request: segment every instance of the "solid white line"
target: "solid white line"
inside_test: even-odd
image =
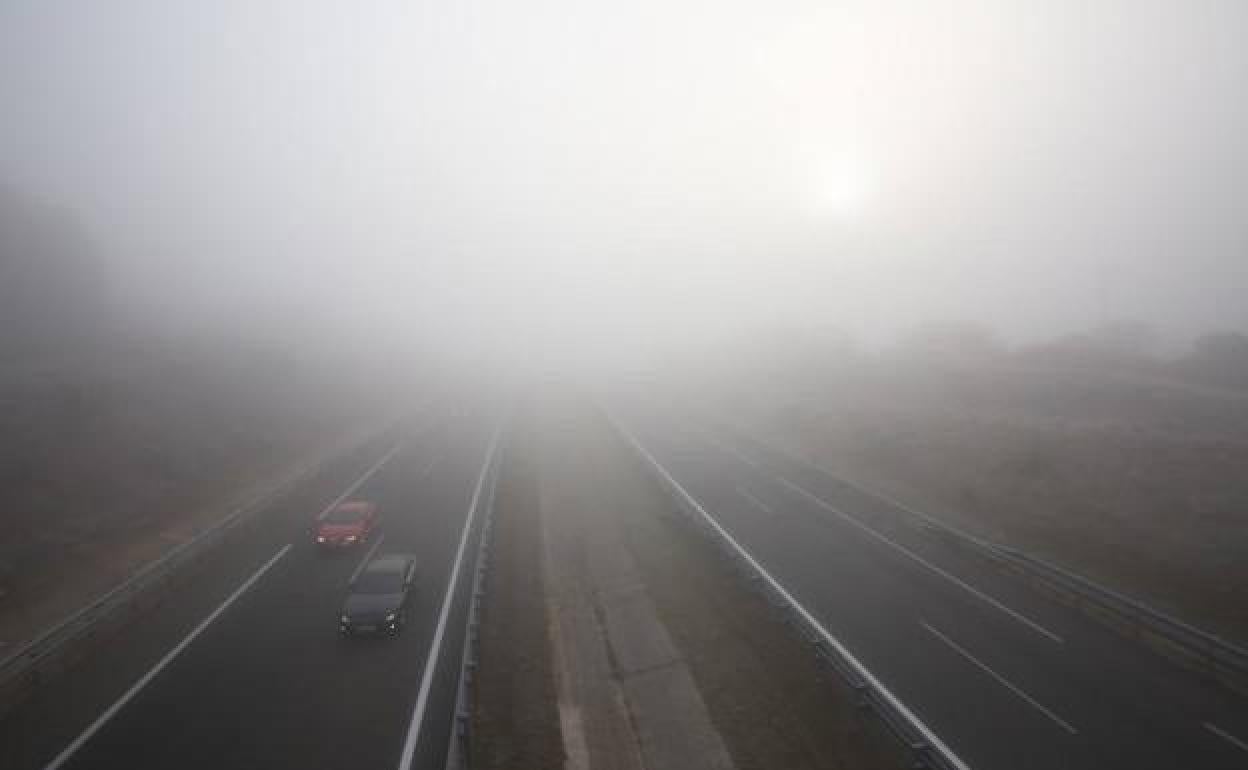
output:
[[[404,442],[401,441],[369,468],[339,496],[317,515],[317,519],[322,520],[337,506],[361,487],[364,483],[382,468],[404,446]]]
[[[737,488],[738,493],[748,500],[759,509],[768,514],[773,516],[775,515],[775,511],[753,495],[738,485]]]
[[[970,654],[967,650],[960,646],[945,635],[921,620],[920,625],[947,645],[965,659],[986,673],[1011,692],[1019,697],[1072,735],[1079,733],[1075,728],[993,670]]]
[[[354,583],[359,574],[369,562],[376,551],[385,540],[385,533],[383,532],[372,546],[368,550],[351,575],[348,582],[349,584]]]
[[[858,482],[839,477],[813,462],[771,442],[752,436],[751,441],[756,442],[781,456],[846,486],[915,517],[928,526],[944,531],[952,531],[960,536],[985,545],[991,545],[982,541],[979,537],[962,531],[941,520],[937,517],[919,510],[877,490]]]
[[[57,770],[84,744],[165,668],[196,638],[274,565],[291,550],[292,546],[288,543],[254,573],[219,606],[114,703],[70,744],[46,766],[44,770]]]
[[[1248,752],[1248,742],[1240,739],[1232,735],[1210,723],[1206,722],[1202,724],[1206,729],[1245,752]]]
[[[630,432],[612,418],[613,422],[621,433],[638,452],[664,479],[713,529],[731,545],[736,552],[760,574],[767,583],[795,609],[810,626],[816,629],[827,644],[836,650],[841,657],[848,661],[858,676],[865,681],[923,736],[924,740],[938,751],[958,770],[970,770],[969,766],[962,760],[915,714],[889,690],[837,639],[776,580],[712,515],[688,492],[667,471],[639,442]]]
[[[423,723],[433,678],[440,656],[440,652],[466,546],[492,460],[498,444],[501,431],[501,424],[495,431],[488,447],[471,499],[439,615],[430,650],[427,656],[417,697],[399,763],[400,770],[410,770]]]
[[[793,491],[799,494],[867,534],[878,541],[890,547],[1019,622],[1058,644],[1065,643],[1061,637],[948,572],[847,514],[817,496],[780,475],[774,475],[775,479]]]

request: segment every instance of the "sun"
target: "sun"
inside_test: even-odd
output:
[[[873,201],[875,190],[874,178],[870,165],[862,154],[856,153],[841,153],[811,163],[808,168],[806,207],[813,216],[858,219],[868,212]]]

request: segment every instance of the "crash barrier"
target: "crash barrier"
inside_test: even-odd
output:
[[[61,671],[79,657],[89,644],[108,629],[154,604],[180,571],[207,553],[232,530],[302,483],[320,474],[332,463],[361,450],[384,435],[384,431],[353,444],[351,448],[300,469],[280,484],[242,505],[189,540],[174,547],[154,561],[147,564],[123,582],[45,631],[0,661],[0,714],[46,679]]]
[[[871,709],[908,751],[915,766],[935,770],[969,770],[966,764],[839,641],[821,624],[693,498],[613,415],[607,414],[608,419],[648,472],[673,498],[689,521],[712,540],[732,561],[749,582],[777,607],[812,646],[817,656],[844,679],[857,695],[860,705]]]
[[[1248,650],[1211,633],[1180,620],[1139,600],[1104,586],[1086,577],[1015,548],[999,544],[971,534],[872,490],[840,478],[813,464],[766,443],[730,429],[733,435],[767,455],[777,456],[799,463],[827,479],[878,500],[907,515],[926,529],[943,537],[949,542],[996,562],[1054,596],[1187,666],[1243,693],[1248,693]]]
[[[475,691],[475,677],[479,662],[479,636],[482,607],[485,595],[485,581],[490,562],[496,491],[503,450],[494,453],[486,481],[487,496],[484,502],[484,513],[474,566],[464,640],[456,689],[456,702],[446,762],[446,770],[465,770],[469,767]]]

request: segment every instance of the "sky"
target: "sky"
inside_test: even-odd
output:
[[[340,325],[380,336],[527,355],[629,349],[788,327],[837,327],[870,341],[930,319],[978,319],[1018,340],[1059,334],[1117,319],[1144,319],[1179,337],[1248,322],[1248,4],[1235,0],[1097,0],[901,2],[716,0],[399,2],[120,0],[6,0],[0,7],[0,181],[74,210],[153,324],[177,321]]]

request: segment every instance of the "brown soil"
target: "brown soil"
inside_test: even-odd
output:
[[[679,665],[686,666],[709,716],[738,770],[784,768],[788,770],[904,767],[903,753],[869,712],[855,708],[852,691],[821,665],[794,629],[725,562],[712,544],[677,515],[674,503],[645,472],[603,419],[583,406],[570,416],[565,406],[546,414],[539,431],[556,422],[575,427],[557,440],[579,460],[576,468],[561,471],[593,476],[565,483],[564,488],[592,489],[597,501],[585,500],[600,515],[607,515],[638,576],[679,656]],[[535,464],[534,424],[529,421],[513,440],[499,489],[493,559],[488,577],[472,753],[474,768],[560,768],[564,759],[544,592],[542,554],[543,498],[540,492],[560,469],[550,463]],[[600,562],[582,564],[588,577],[616,574]],[[601,686],[630,693],[626,683],[604,681]]]
[[[297,369],[280,370],[256,360],[189,345],[177,352],[104,348],[92,357],[21,366],[0,361],[0,444],[0,488],[5,489],[5,528],[0,534],[0,656],[5,654],[130,576],[135,571],[300,469],[347,447],[382,425],[379,404],[322,377],[299,379]]]
[[[542,551],[539,498],[533,448],[533,425],[526,420],[516,425],[504,460],[496,499],[494,541],[490,566],[487,572],[480,641],[480,653],[471,747],[472,766],[478,770],[522,768],[532,770],[562,768],[564,759],[547,634],[545,599],[541,565]]]
[[[9,578],[0,589],[0,657],[16,649],[124,581],[178,545],[187,542],[240,507],[260,499],[329,458],[342,455],[360,444],[369,431],[354,430],[289,449],[290,454],[280,462],[268,460],[221,481],[217,489],[171,501],[159,520],[142,527],[138,523],[60,546],[55,556],[50,548],[47,560]]]

